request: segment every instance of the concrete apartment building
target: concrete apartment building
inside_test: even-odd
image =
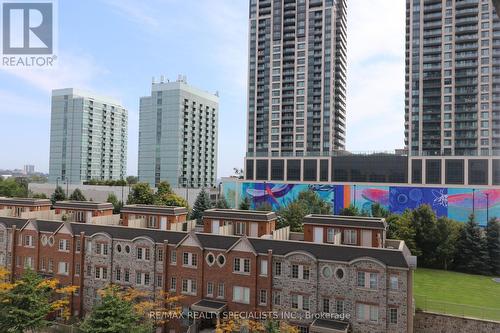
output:
[[[301,1],[291,0],[277,1],[265,0],[251,0],[249,18],[249,56],[248,119],[246,166],[246,178],[253,179],[255,173],[260,178],[272,173],[279,176],[285,174],[300,173],[300,165],[303,156],[313,157],[306,167],[318,170],[318,156],[330,156],[333,151],[345,149],[346,91],[346,0],[318,0]],[[325,159],[321,164],[321,168],[329,169],[329,160]]]
[[[115,226],[9,218],[0,218],[0,264],[13,272],[13,279],[29,267],[44,275],[57,277],[63,285],[72,284],[81,288],[72,296],[71,313],[78,316],[82,315],[98,302],[97,291],[112,282],[122,286],[130,286],[147,292],[153,297],[160,297],[161,291],[184,296],[181,300],[183,309],[202,312],[243,311],[286,311],[301,315],[308,313],[331,315],[326,319],[297,319],[291,323],[299,326],[301,332],[412,332],[413,310],[412,271],[415,267],[414,259],[402,241],[388,240],[385,248],[377,248],[276,240],[258,238],[168,231]],[[184,327],[169,332],[186,332]]]
[[[174,187],[214,187],[216,183],[217,157],[218,119],[219,98],[217,94],[210,94],[187,84],[186,77],[180,77],[176,82],[165,82],[163,78],[158,82],[153,81],[151,89],[151,96],[140,98],[138,175],[141,182],[146,182],[153,186],[157,185],[162,181],[167,181]]]
[[[500,169],[499,159],[491,161],[491,156],[500,156],[500,21],[491,0],[422,1],[418,0],[407,0],[406,19],[406,94],[405,139],[412,165],[412,172],[418,175],[423,168],[436,170],[436,178],[447,164],[446,173],[450,172],[456,182],[462,183],[464,168],[467,174],[487,174],[488,169]],[[449,156],[445,158],[428,160],[433,156]],[[482,156],[481,160],[469,156]]]
[[[78,89],[69,88],[52,90],[51,130],[50,143],[49,183],[64,182],[71,184],[80,184],[91,179],[106,180],[117,180],[126,178],[128,118],[127,110],[116,100]]]

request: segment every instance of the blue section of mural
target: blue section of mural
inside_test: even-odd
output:
[[[352,204],[361,210],[370,211],[372,204],[377,203],[391,212],[400,214],[407,209],[414,209],[423,204],[430,205],[438,216],[446,216],[455,220],[465,222],[473,211],[479,224],[486,225],[487,218],[500,217],[500,189],[483,189],[461,188],[390,186],[344,185],[298,184],[283,184],[229,181],[223,181],[223,192],[231,207],[237,207],[244,197],[249,197],[252,210],[264,204],[270,205],[275,210],[287,205],[298,197],[299,193],[306,190],[313,190],[324,200],[330,203],[332,207],[332,213],[338,214],[344,208]]]

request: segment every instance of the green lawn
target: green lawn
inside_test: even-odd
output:
[[[417,308],[441,313],[445,313],[463,316],[475,317],[500,321],[500,283],[494,283],[491,277],[467,274],[438,270],[419,268],[415,271],[414,278],[414,295]]]

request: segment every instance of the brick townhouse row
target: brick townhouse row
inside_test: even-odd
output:
[[[304,332],[412,332],[413,311],[412,282],[413,259],[402,241],[391,241],[391,248],[377,248],[255,238],[244,236],[225,236],[205,233],[179,232],[120,226],[107,226],[78,223],[0,217],[0,264],[11,270],[13,279],[20,276],[26,268],[30,268],[45,276],[56,276],[62,284],[79,286],[79,291],[72,296],[71,311],[77,317],[89,311],[99,298],[97,291],[110,283],[137,288],[146,291],[156,299],[163,292],[184,296],[181,301],[185,310],[208,312],[239,311],[286,311],[297,313],[331,314],[320,318],[310,318],[293,322]],[[343,321],[332,314],[344,315]]]

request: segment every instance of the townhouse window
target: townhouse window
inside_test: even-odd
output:
[[[92,270],[90,265],[87,265],[86,272],[87,277],[90,277],[92,274]]]
[[[358,321],[363,322],[371,322],[375,323],[378,322],[379,310],[378,306],[374,305],[365,304],[361,303],[357,303],[356,312]]]
[[[59,240],[59,244],[58,249],[60,251],[69,251],[70,249],[70,245],[69,240],[64,239],[60,239],[62,240]]]
[[[357,274],[357,286],[361,288],[373,289],[377,289],[378,287],[378,274],[376,273],[370,272],[366,272],[358,271]]]
[[[163,262],[164,253],[162,248],[158,249],[157,254],[157,259],[159,262]]]
[[[259,291],[259,305],[266,305],[267,303],[267,290],[263,289]]]
[[[74,274],[75,276],[79,276],[81,271],[81,265],[78,261],[76,264],[75,262],[75,270]]]
[[[323,298],[322,303],[322,309],[324,313],[329,313],[330,311],[330,300],[327,298]]]
[[[115,271],[115,280],[117,281],[121,281],[121,270],[118,266]]]
[[[16,267],[20,267],[21,265],[21,258],[20,256],[16,256],[15,260],[16,266]]]
[[[250,288],[237,286],[233,286],[233,302],[245,304],[249,304],[250,302]]]
[[[302,265],[293,264],[292,267],[292,278],[296,279],[309,280],[310,273],[309,268],[309,267]]]
[[[171,264],[176,264],[177,262],[177,254],[175,250],[171,250],[170,255],[170,260]]]
[[[40,261],[40,270],[45,271],[46,269],[46,260],[43,256]]]
[[[184,252],[183,255],[183,266],[194,267],[198,266],[197,265],[197,254],[186,252]]]
[[[79,239],[77,239],[75,245],[75,250],[76,252],[80,252],[81,250],[81,240]]]
[[[398,309],[396,308],[389,308],[389,323],[392,324],[397,324],[398,322]]]
[[[268,261],[266,260],[261,260],[260,265],[260,275],[263,276],[267,276],[268,274]]]
[[[92,242],[91,240],[87,240],[86,251],[89,253],[93,252],[92,251]]]
[[[213,288],[214,290],[213,282],[207,282],[207,297],[213,297]]]
[[[240,258],[235,258],[234,261],[233,271],[236,273],[250,273],[250,259]]]
[[[195,295],[196,295],[197,290],[196,281],[191,279],[183,279],[182,282],[182,293],[186,294]]]
[[[273,294],[273,304],[277,306],[280,306],[281,304],[281,292],[279,291],[275,291]]]
[[[130,270],[128,269],[124,269],[124,282],[130,282]]]
[[[96,267],[95,270],[95,278],[98,279],[107,279],[107,268],[105,267]]]
[[[65,262],[59,262],[58,267],[58,274],[63,275],[68,275],[69,273],[69,263]]]
[[[159,288],[163,287],[163,278],[162,274],[157,274],[156,277],[156,287],[160,287]]]
[[[138,261],[139,260],[144,260],[149,261],[150,259],[150,248],[138,247],[136,253]]]
[[[2,244],[5,240],[5,232],[2,230],[0,230],[0,242],[2,242]]]
[[[171,277],[170,286],[170,290],[175,292],[176,290],[176,284],[177,280],[176,277]]]
[[[106,243],[97,243],[96,246],[96,254],[101,255],[107,255],[108,253],[108,244]]]
[[[309,296],[303,295],[292,294],[292,304],[291,304],[293,309],[303,310],[308,311],[310,306],[310,303]]]
[[[24,268],[27,268],[32,269],[33,267],[33,258],[28,256],[24,258]]]
[[[150,283],[150,273],[140,272],[136,272],[136,283],[137,285],[141,285],[148,286]]]
[[[335,235],[335,229],[333,228],[328,228],[327,231],[327,242],[330,243],[334,243]]]
[[[25,235],[27,236],[24,236],[24,246],[29,247],[33,247],[33,236],[29,235]]]
[[[17,244],[18,246],[22,246],[24,243],[23,237],[20,233],[18,236],[18,240]]]
[[[54,261],[51,257],[48,262],[48,270],[49,272],[53,272],[54,270]]]
[[[218,285],[217,296],[219,298],[224,298],[225,296],[225,286],[224,282],[220,282]]]
[[[390,278],[390,289],[393,290],[398,290],[399,286],[398,276],[396,275],[391,275]]]
[[[345,301],[343,300],[336,300],[336,314],[338,314],[340,315],[344,313],[345,309]]]
[[[245,225],[247,225],[243,222],[235,222],[235,226],[234,231],[235,235],[244,235],[246,234],[245,229]]]
[[[282,272],[282,263],[280,262],[275,262],[275,266],[274,275],[277,276],[281,276]]]
[[[347,244],[357,244],[357,234],[356,230],[345,230],[344,233],[344,243]]]

